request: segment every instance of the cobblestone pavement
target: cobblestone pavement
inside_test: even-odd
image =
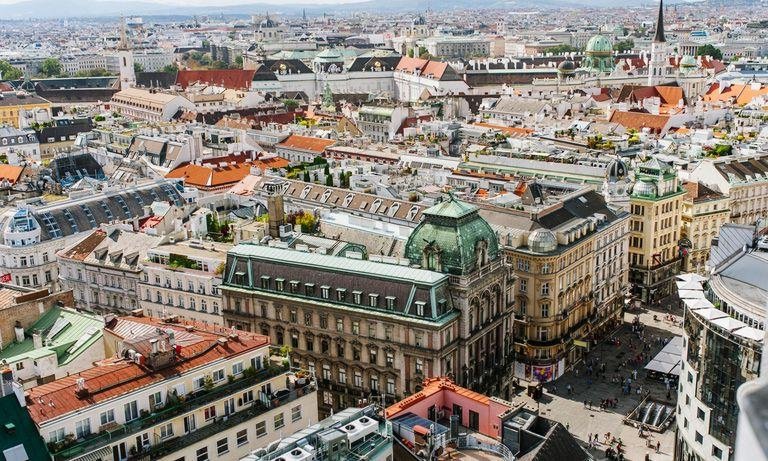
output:
[[[647,453],[652,461],[672,460],[674,441],[674,423],[663,433],[652,433],[649,438],[639,438],[638,429],[623,423],[623,418],[638,405],[644,396],[636,393],[637,385],[642,386],[643,395],[649,391],[651,398],[675,404],[677,395],[673,386],[670,391],[668,400],[666,384],[646,377],[644,366],[661,350],[667,339],[683,334],[680,326],[682,311],[676,308],[671,311],[660,308],[640,308],[625,313],[623,325],[610,337],[617,338],[620,344],[610,344],[606,341],[591,349],[585,359],[606,363],[606,370],[602,377],[588,376],[585,362],[578,365],[553,383],[545,386],[545,395],[537,403],[522,391],[514,400],[523,401],[533,409],[539,408],[542,415],[566,425],[574,436],[587,447],[589,434],[599,434],[599,442],[596,449],[589,450],[596,459],[606,459],[604,437],[607,432],[623,442],[625,459],[633,461],[644,461]],[[641,351],[640,340],[632,330],[631,325],[636,316],[644,326],[643,340],[650,347],[641,363],[622,366],[623,362]],[[610,382],[614,375],[629,378],[637,369],[637,379],[632,379],[632,393],[628,395],[622,392],[621,384]],[[599,409],[601,399],[619,399],[616,408]],[[655,446],[658,442],[661,446],[657,455]],[[572,394],[567,391],[568,385],[572,386]],[[647,448],[646,443],[652,443],[654,448]],[[669,313],[674,317],[670,320],[665,318]],[[592,366],[595,371],[599,366]],[[652,319],[655,313],[657,320]]]

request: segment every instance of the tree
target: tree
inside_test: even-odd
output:
[[[299,105],[298,101],[294,100],[296,99],[291,99],[287,98],[281,100],[287,111],[294,111]]]
[[[715,59],[720,60],[723,58],[722,51],[710,44],[705,44],[697,49],[697,56],[709,56]]]
[[[50,57],[52,58],[46,58],[41,64],[39,69],[41,74],[47,77],[55,77],[61,75],[63,69],[61,63],[58,59]]]
[[[226,62],[220,60],[216,60],[211,63],[210,67],[213,69],[226,69],[229,67]]]
[[[624,52],[631,51],[634,47],[634,40],[630,39],[626,39],[618,42],[614,44],[613,49],[616,51],[620,52]]]
[[[427,48],[423,46],[419,46],[418,53],[419,51],[419,58],[422,59],[430,59],[432,58],[431,54],[427,51]]]
[[[134,68],[134,72],[137,73],[144,72],[144,70],[143,66],[139,63],[134,62],[133,66]]]
[[[174,74],[178,72],[178,67],[174,64],[168,64],[161,69],[161,72]]]
[[[566,44],[562,44],[560,45],[554,46],[544,49],[544,53],[550,53],[556,55],[572,52],[579,51],[579,48]]]
[[[327,173],[325,181],[325,185],[328,186],[332,187],[334,184],[332,175],[328,174]]]
[[[412,48],[407,51],[407,56],[411,58],[415,57],[414,56],[414,49]]]
[[[111,74],[105,69],[103,68],[97,68],[95,69],[81,70],[75,73],[74,77],[94,77],[107,76]]]
[[[12,66],[9,62],[4,60],[0,60],[0,80],[15,80],[19,79],[23,76],[23,72],[19,69]]]
[[[237,57],[236,55],[234,62],[234,63],[229,67],[237,69],[242,69],[243,67],[243,57],[242,55],[238,55]]]
[[[310,177],[309,171],[307,170],[305,170],[303,176],[303,181],[306,182],[311,182]]]

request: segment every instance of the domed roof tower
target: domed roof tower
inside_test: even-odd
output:
[[[606,37],[602,35],[596,35],[591,37],[586,46],[585,52],[585,56],[582,62],[582,68],[592,72],[606,73],[612,71],[614,67],[613,50],[613,46],[610,40]]]
[[[498,240],[497,236],[490,226],[479,214],[476,206],[459,201],[451,195],[449,199],[429,208],[423,212],[424,219],[411,234],[405,246],[405,255],[412,264],[428,269],[455,275],[465,275],[493,260],[497,259],[500,255]]]

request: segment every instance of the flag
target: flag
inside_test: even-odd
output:
[[[8,273],[1,276],[0,277],[0,282],[2,283],[6,283],[11,282],[12,278],[10,273]]]

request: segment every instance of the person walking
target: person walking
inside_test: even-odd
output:
[[[660,441],[657,441],[656,448],[656,452],[657,454],[660,453]]]

